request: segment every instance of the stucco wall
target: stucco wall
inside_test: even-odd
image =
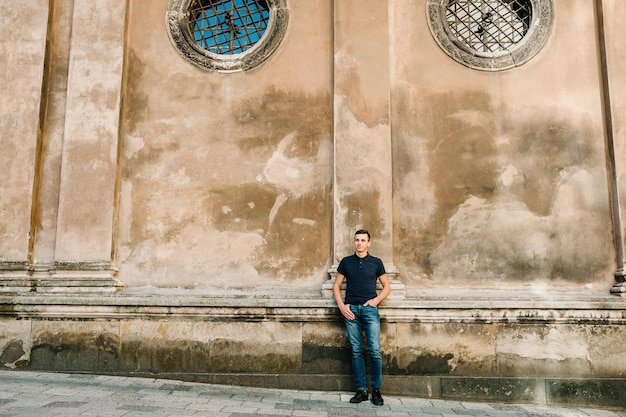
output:
[[[274,55],[261,66],[246,73],[225,74],[202,71],[183,60],[167,38],[164,23],[167,1],[130,1],[127,47],[126,96],[121,134],[119,230],[116,252],[122,279],[128,286],[236,287],[274,285],[319,286],[330,266],[332,161],[333,157],[331,105],[332,48],[331,11],[329,2],[295,2],[289,6],[290,23],[282,44]]]
[[[375,236],[372,252],[381,257],[408,289],[450,285],[461,280],[466,287],[496,287],[502,285],[604,289],[611,285],[616,267],[610,206],[611,176],[607,176],[606,132],[598,36],[578,37],[579,33],[598,33],[595,1],[555,2],[551,37],[538,55],[520,67],[498,72],[471,70],[448,57],[436,43],[427,25],[426,2],[288,2],[289,22],[283,42],[268,60],[250,71],[226,74],[202,70],[182,59],[168,38],[165,20],[168,2],[134,0],[115,8],[55,1],[48,31],[43,26],[30,48],[34,71],[10,68],[24,75],[5,98],[9,112],[19,103],[8,97],[33,98],[32,105],[4,132],[5,150],[22,143],[16,158],[8,158],[2,175],[15,186],[2,195],[5,251],[1,255],[6,268],[90,270],[107,269],[127,286],[203,288],[296,286],[310,291],[320,287],[340,258],[351,251],[350,235],[355,228],[368,227]],[[620,4],[606,1],[609,76],[617,73],[622,54],[617,41],[619,28],[611,18]],[[623,140],[619,77],[612,77],[615,151],[619,162]],[[45,37],[49,39],[48,71],[43,72]],[[621,191],[621,164],[617,164],[617,188]],[[38,93],[45,97],[40,110]]]
[[[612,227],[608,206],[603,120],[596,37],[578,35],[595,32],[594,1],[553,2],[555,17],[551,35],[544,49],[526,64],[510,70],[495,72],[473,70],[453,61],[438,47],[425,24],[425,1],[392,3],[392,122],[394,158],[395,261],[407,286],[465,285],[472,286],[529,285],[606,287],[611,284],[613,267]]]
[[[445,56],[428,30],[425,1],[389,3],[389,49],[377,49],[387,23],[368,23],[364,15],[381,16],[373,2],[354,14],[347,3],[333,8],[329,2],[289,2],[290,24],[280,48],[264,65],[245,73],[227,74],[204,72],[182,60],[168,40],[162,23],[167,1],[129,4],[125,101],[122,116],[117,257],[121,280],[128,285],[203,287],[278,285],[317,286],[335,259],[328,259],[334,238],[336,259],[349,249],[350,230],[357,226],[370,227],[379,238],[378,254],[399,269],[401,279],[408,287],[445,286],[460,279],[470,287],[508,285],[610,287],[615,266],[607,184],[597,39],[576,34],[595,32],[594,4],[589,0],[554,4],[555,21],[546,48],[524,66],[496,73],[472,70]],[[384,194],[385,151],[392,152],[393,214]],[[339,201],[331,230],[333,198]],[[333,191],[333,156],[338,187]],[[383,177],[372,174],[379,166]]]

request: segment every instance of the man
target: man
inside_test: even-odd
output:
[[[380,391],[382,383],[382,357],[380,349],[380,321],[377,307],[389,294],[391,289],[383,263],[379,258],[369,255],[368,250],[371,244],[370,233],[366,230],[358,230],[354,236],[355,253],[342,259],[337,269],[338,273],[333,286],[333,295],[338,307],[344,318],[352,355],[352,363],[356,384],[356,395],[350,399],[350,403],[358,403],[368,400],[368,395],[364,356],[364,348],[361,332],[365,332],[366,340],[370,361],[371,400],[373,404],[381,406],[384,402]],[[345,302],[341,295],[341,285],[346,280]],[[377,279],[381,281],[382,287],[380,294],[376,292]]]

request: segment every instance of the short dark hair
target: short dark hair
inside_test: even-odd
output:
[[[371,238],[369,231],[364,229],[360,229],[355,232],[355,236],[359,234],[366,234],[368,238],[368,241],[372,239]]]

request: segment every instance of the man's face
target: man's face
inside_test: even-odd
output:
[[[354,238],[354,243],[355,249],[357,253],[363,253],[367,252],[369,247],[371,243],[369,239],[368,238],[367,234],[356,234]]]

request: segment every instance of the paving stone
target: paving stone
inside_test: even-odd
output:
[[[626,409],[597,409],[585,407],[549,406],[545,404],[518,404],[480,403],[469,401],[449,401],[437,399],[384,396],[386,405],[378,407],[368,402],[357,404],[348,403],[354,393],[311,391],[298,391],[229,386],[154,379],[77,374],[45,373],[22,371],[0,371],[0,415],[45,417],[52,416],[74,416],[127,417],[140,416],[163,417],[209,416],[216,417],[277,417],[281,416],[304,417],[477,417],[626,417]]]

